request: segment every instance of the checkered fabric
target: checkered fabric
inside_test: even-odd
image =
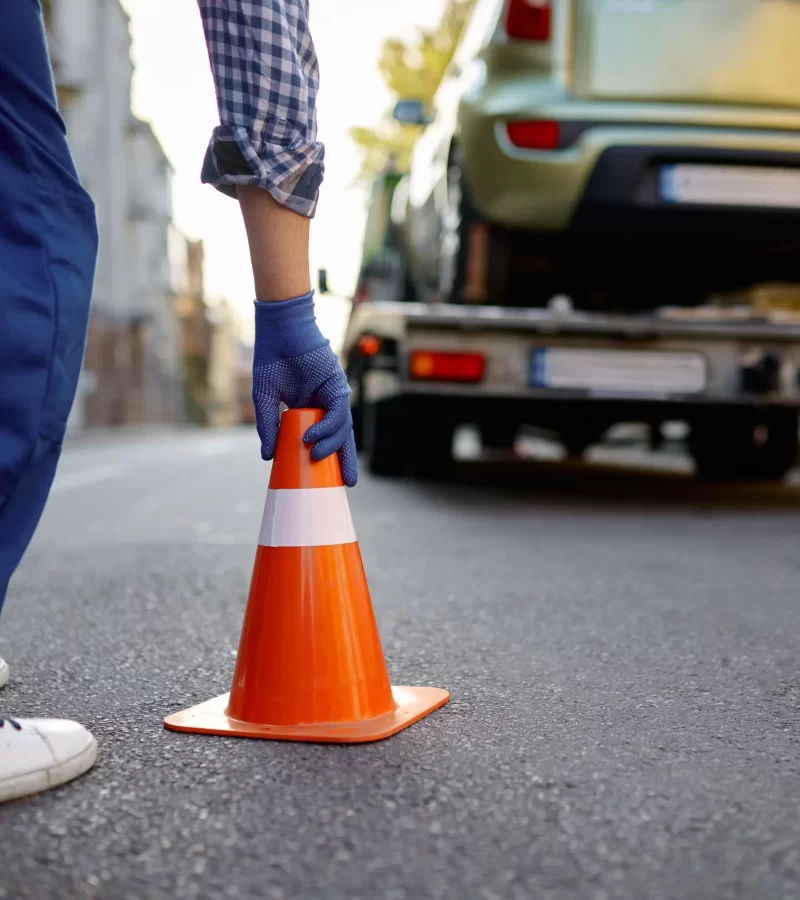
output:
[[[214,129],[203,165],[201,179],[234,198],[237,184],[252,184],[266,189],[281,204],[307,217],[314,216],[323,172],[324,146],[317,141],[316,98],[319,82],[318,64],[308,26],[309,0],[198,0],[217,94],[220,125]]]

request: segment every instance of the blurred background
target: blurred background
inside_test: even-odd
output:
[[[718,347],[728,325],[709,325],[709,317],[783,315],[765,340],[752,329],[728,346],[728,359],[702,388],[752,409],[780,401],[781,461],[769,470],[786,470],[796,455],[800,343],[784,326],[797,311],[800,278],[796,170],[800,69],[790,43],[798,20],[796,3],[780,0],[767,6],[748,0],[669,4],[654,0],[608,0],[553,4],[546,0],[414,0],[390,7],[363,0],[313,0],[310,20],[322,75],[318,106],[320,136],[326,146],[326,176],[312,233],[312,271],[325,273],[317,298],[318,322],[342,358],[354,390],[354,416],[363,418],[370,357],[356,341],[377,332],[357,311],[363,300],[400,299],[599,313],[607,331],[610,314],[639,315],[704,322],[711,331],[692,358],[701,365]],[[70,423],[73,435],[90,429],[173,424],[225,426],[253,422],[250,388],[253,289],[247,243],[237,204],[199,181],[207,139],[219,118],[196,0],[46,0],[44,8],[58,95],[79,173],[96,204],[101,240],[85,364]],[[609,358],[617,338],[607,335],[602,357],[564,360],[572,388],[639,395],[643,357]],[[665,423],[688,410],[643,414],[634,407],[603,415],[576,437],[574,407],[564,420],[536,421],[577,456],[618,421],[644,421],[653,448],[663,444]],[[696,463],[736,446],[752,456],[757,422],[730,423],[724,437],[703,411],[709,426],[691,422]],[[488,424],[471,408],[450,415],[479,424],[485,447],[509,448],[527,414]],[[501,379],[493,362],[484,387],[490,392],[520,390],[519,373]],[[684,390],[677,369],[652,390],[669,397]],[[682,366],[672,352],[688,348],[675,336],[655,363]],[[743,476],[749,465],[713,474]],[[562,360],[559,348],[548,349],[548,360]]]
[[[246,239],[237,204],[200,183],[199,173],[207,141],[219,119],[198,9],[194,0],[46,0],[44,7],[58,98],[80,176],[96,203],[101,241],[85,366],[70,424],[73,433],[89,428],[188,422],[206,425],[227,425],[249,418],[253,287]],[[319,97],[319,127],[327,152],[322,200],[312,232],[312,265],[327,267],[333,290],[317,308],[321,326],[336,346],[340,340],[358,271],[365,214],[365,175],[382,164],[381,133],[370,130],[391,108],[392,96],[379,64],[387,39],[419,40],[420,29],[435,31],[443,19],[464,18],[435,0],[409,0],[399,7],[358,0],[315,0],[312,13],[313,34],[324,79]],[[342,50],[343,21],[358,21],[357,46]]]

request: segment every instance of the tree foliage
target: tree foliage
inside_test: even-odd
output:
[[[445,0],[444,10],[437,26],[432,29],[419,29],[411,42],[393,38],[384,42],[379,59],[379,71],[395,100],[404,99],[419,100],[430,106],[452,56],[474,0]],[[388,112],[383,121],[374,127],[356,126],[350,132],[362,155],[361,177],[370,178],[384,169],[391,159],[401,172],[407,168],[412,150],[420,131],[419,127],[395,123]]]

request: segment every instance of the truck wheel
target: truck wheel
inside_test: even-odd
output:
[[[470,202],[460,162],[460,154],[457,148],[453,154],[448,170],[447,206],[442,214],[440,225],[441,235],[438,269],[438,291],[443,300],[450,303],[486,303],[492,305],[502,305],[507,291],[510,271],[510,244],[506,235],[498,229],[484,223]],[[473,229],[486,229],[483,239],[486,243],[486,268],[483,281],[484,296],[465,296],[468,260],[470,255],[470,236]]]
[[[363,419],[363,404],[359,400],[351,409],[355,447],[357,452],[361,452],[364,448],[363,432],[364,428]]]
[[[414,423],[415,435],[415,445],[412,452],[412,463],[416,475],[425,478],[446,478],[451,474],[454,464],[452,449],[455,427],[445,416],[436,417],[432,415],[424,417],[415,417]]]
[[[355,357],[348,365],[346,371],[347,380],[351,388],[351,394],[350,399],[354,438],[356,449],[359,453],[364,447],[364,393],[363,364],[359,357]]]
[[[689,441],[689,450],[695,462],[697,476],[703,481],[778,481],[784,478],[798,461],[798,410],[775,409],[742,413],[724,420],[714,419],[693,425]]]
[[[509,422],[502,421],[498,422],[493,422],[482,427],[481,432],[482,443],[484,450],[504,450],[512,447],[518,430],[518,426],[516,422]]]
[[[398,477],[404,473],[406,458],[406,428],[401,408],[396,403],[384,402],[375,404],[363,404],[363,440],[368,462],[368,469],[374,475],[384,477]]]
[[[358,378],[357,387],[357,396],[351,407],[351,412],[356,450],[360,453],[364,448],[364,391],[363,378]]]

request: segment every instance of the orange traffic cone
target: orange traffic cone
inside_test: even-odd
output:
[[[389,737],[448,702],[449,692],[438,688],[390,686],[365,575],[336,454],[316,464],[301,439],[308,427],[322,418],[322,410],[296,409],[283,413],[231,692],[166,718],[165,727],[179,731],[286,740],[347,743],[372,741]]]

